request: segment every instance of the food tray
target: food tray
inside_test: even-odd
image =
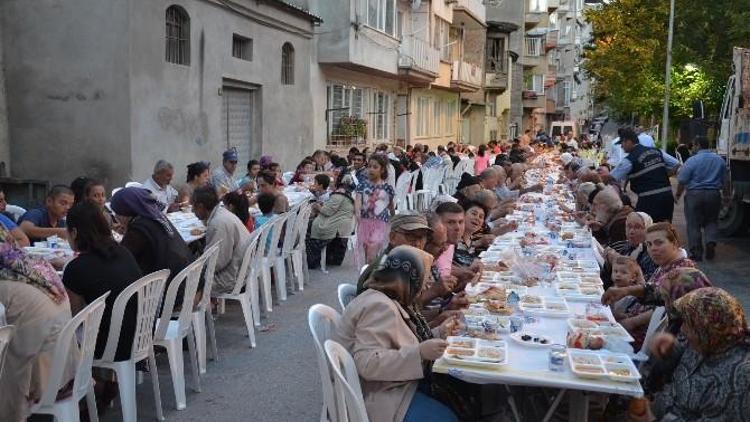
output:
[[[642,377],[628,355],[575,349],[568,349],[567,354],[569,364],[573,373],[580,378],[597,379],[608,379],[620,382],[633,382],[638,380]]]
[[[466,365],[487,368],[492,368],[496,369],[501,368],[508,363],[507,343],[503,341],[491,341],[467,337],[451,336],[447,338],[448,346],[445,351],[443,357],[447,363],[458,365]]]
[[[517,332],[510,335],[510,338],[519,344],[527,347],[538,348],[543,348],[550,347],[554,342],[547,336],[537,334],[528,332]]]
[[[535,296],[522,296],[518,306],[525,314],[531,315],[553,317],[566,317],[570,315],[570,310],[565,299],[563,298],[554,298]],[[529,298],[535,298],[539,301],[530,301]]]
[[[510,332],[510,322],[509,317],[505,316],[492,315],[488,314],[484,315],[478,315],[469,313],[464,315],[464,319],[467,336],[475,338],[479,338],[487,340],[499,340],[501,334]]]
[[[562,283],[556,283],[556,292],[561,296],[571,301],[586,301],[599,300],[604,292],[603,288],[599,286],[583,286],[567,282]]]
[[[568,271],[560,271],[556,273],[557,280],[560,282],[571,283],[575,283],[584,286],[603,286],[603,283],[601,279],[598,274],[588,273],[579,273]]]
[[[567,320],[570,331],[582,331],[587,332],[593,335],[599,335],[607,337],[617,337],[629,342],[635,341],[623,326],[615,322],[600,322],[576,318],[571,318]]]

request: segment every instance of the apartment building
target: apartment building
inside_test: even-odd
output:
[[[549,90],[554,84],[554,79],[550,73],[549,52],[556,47],[552,42],[556,33],[555,22],[556,11],[559,6],[559,0],[525,0],[524,35],[521,60],[523,71],[523,79],[522,104],[523,110],[522,131],[531,130],[535,133],[540,130],[546,130],[549,121],[547,115],[549,111],[547,101]]]
[[[487,1],[486,5],[487,11],[487,31],[485,61],[485,83],[483,89],[486,104],[485,129],[485,140],[508,140],[517,137],[522,124],[523,108],[522,104],[523,78],[524,73],[522,64],[519,59],[524,47],[524,32],[525,6],[523,1],[508,2],[504,1]]]
[[[484,28],[485,10],[481,0],[431,1],[409,0],[345,0],[336,2],[310,1],[306,6],[323,19],[316,38],[319,70],[317,87],[312,85],[315,114],[314,135],[316,146],[342,150],[355,146],[362,148],[380,143],[403,145],[419,143],[435,146],[462,139],[461,106],[469,103],[461,95],[481,89],[483,81]]]
[[[577,121],[582,129],[591,118],[593,107],[590,82],[582,73],[581,66],[584,45],[588,42],[591,36],[591,25],[583,19],[586,8],[599,7],[599,3],[593,2],[586,3],[582,0],[559,0],[559,7],[556,14],[550,16],[556,30],[556,47],[549,55],[550,73],[555,75],[555,84],[549,92],[547,105],[548,119],[554,120]]]
[[[311,151],[313,126],[311,80],[314,29],[320,19],[282,0],[236,0],[230,3],[207,0],[86,0],[41,3],[22,0],[0,1],[0,25],[5,81],[12,176],[67,184],[79,175],[94,177],[114,187],[131,180],[144,181],[151,173],[157,159],[168,159],[175,167],[175,185],[183,184],[186,164],[205,159],[220,166],[222,150],[236,146],[241,161],[267,153],[287,168],[295,165],[303,151]],[[0,142],[4,130],[0,121]]]

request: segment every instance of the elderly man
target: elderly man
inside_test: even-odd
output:
[[[206,248],[210,247],[221,241],[215,269],[214,291],[222,293],[230,293],[235,286],[237,275],[248,247],[250,245],[251,237],[246,227],[234,213],[219,205],[219,198],[217,192],[211,186],[204,186],[194,190],[192,197],[193,210],[197,217],[205,223],[207,229],[206,234]]]
[[[217,191],[220,197],[223,197],[226,193],[239,190],[240,188],[238,182],[235,178],[235,173],[238,161],[238,155],[236,150],[233,148],[223,152],[222,166],[218,166],[213,172],[211,178],[211,184]]]
[[[626,230],[625,226],[627,217],[633,210],[631,207],[624,205],[617,191],[610,187],[603,188],[598,187],[589,194],[589,200],[591,204],[591,214],[587,220],[586,224],[591,228],[594,236],[603,246],[607,246],[613,243],[626,240]]]
[[[389,244],[381,254],[373,262],[377,264],[369,265],[361,275],[358,281],[358,292],[362,291],[364,282],[368,279],[384,255],[397,246],[406,245],[424,250],[427,240],[428,235],[432,230],[424,216],[412,214],[398,214],[391,218],[391,229],[389,235]]]
[[[694,142],[695,154],[686,161],[678,176],[678,186],[675,201],[679,199],[687,188],[684,204],[688,233],[688,241],[691,257],[695,261],[702,261],[703,247],[702,230],[705,230],[705,254],[707,260],[712,260],[715,255],[715,249],[718,236],[718,218],[721,207],[721,193],[726,175],[726,164],[723,158],[717,154],[709,150],[709,140],[705,137],[697,137]]]
[[[165,206],[167,212],[175,211],[180,208],[180,204],[175,202],[178,196],[178,191],[170,185],[174,175],[174,169],[171,163],[164,160],[158,160],[154,167],[152,176],[142,183],[143,187],[151,192],[156,198],[160,202]]]
[[[499,182],[499,177],[496,170],[492,167],[488,167],[479,174],[478,178],[479,182],[483,189],[494,190],[497,186]]]
[[[672,221],[674,206],[674,197],[669,179],[670,173],[675,173],[680,164],[675,158],[655,148],[641,145],[638,137],[632,129],[623,129],[620,133],[620,138],[617,144],[621,144],[623,149],[628,155],[611,171],[610,175],[621,184],[629,179],[631,188],[638,196],[638,201],[636,205],[636,210],[645,212],[653,218],[654,222]]]

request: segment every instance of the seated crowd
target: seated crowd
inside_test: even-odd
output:
[[[557,148],[549,138],[539,135],[534,143],[529,134],[507,146],[492,142],[477,149],[454,143],[433,150],[420,144],[404,148],[379,146],[371,153],[352,148],[346,158],[321,150],[304,159],[287,175],[268,155],[248,162],[245,175],[239,174],[237,151],[227,150],[215,170],[206,161],[188,164],[186,185],[173,188],[174,166],[160,159],[146,182],[117,190],[108,201],[104,184],[82,176],[69,186],[52,186],[42,207],[28,211],[17,220],[5,212],[5,196],[0,190],[0,302],[6,304],[8,320],[25,340],[11,345],[0,387],[0,411],[4,421],[24,421],[29,404],[39,399],[47,378],[54,341],[66,319],[106,292],[110,291],[94,354],[101,357],[116,295],[141,276],[165,268],[175,275],[196,259],[200,251],[220,242],[213,289],[224,294],[232,290],[253,232],[291,208],[283,186],[301,184],[311,192],[312,209],[306,240],[307,266],[318,269],[324,249],[327,265],[341,265],[352,233],[356,233],[354,261],[364,267],[357,284],[357,297],[348,305],[333,335],[352,355],[361,379],[368,415],[372,421],[479,420],[507,411],[499,399],[487,400],[489,389],[495,398],[508,392],[470,384],[432,372],[432,365],[448,346],[445,338],[458,328],[462,309],[469,305],[464,289],[484,270],[479,256],[497,237],[517,229],[517,223],[507,219],[522,194],[541,191],[544,186],[527,183],[525,173],[534,166],[534,157]],[[671,223],[655,223],[649,214],[633,210],[626,190],[608,175],[609,168],[576,157],[578,141],[566,136],[559,159],[564,182],[576,195],[576,209],[567,210],[580,225],[590,227],[604,262],[601,271],[606,290],[601,302],[611,306],[615,318],[633,335],[635,350],[649,350],[653,357],[644,371],[643,385],[650,400],[644,421],[653,415],[658,420],[750,420],[750,402],[746,399],[750,381],[750,337],[742,307],[735,298],[712,284],[685,252]],[[416,190],[425,182],[422,170],[435,166],[455,167],[466,157],[474,158],[473,174],[461,174],[454,197],[438,195],[428,210],[396,213],[396,184],[401,176],[416,172]],[[33,258],[22,248],[55,236],[68,241],[76,254],[59,276],[52,263]],[[187,244],[165,213],[190,209],[206,226],[205,240],[200,245]],[[127,356],[136,319],[134,303],[127,305],[116,358]],[[666,307],[667,327],[649,344],[643,344],[646,330],[656,306]],[[103,405],[112,381],[102,382],[96,391]],[[248,210],[257,207],[254,217]]]

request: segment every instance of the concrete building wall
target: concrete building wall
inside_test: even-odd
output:
[[[310,88],[313,46],[311,22],[303,17],[293,16],[277,8],[251,0],[237,2],[242,7],[233,12],[220,4],[205,0],[179,0],[167,1],[135,0],[131,18],[131,48],[137,60],[131,61],[132,137],[133,175],[136,181],[147,178],[156,159],[167,158],[176,166],[176,183],[183,183],[186,164],[200,160],[210,160],[214,166],[221,165],[221,152],[230,146],[224,138],[221,91],[229,86],[254,90],[251,156],[270,155],[285,168],[292,168],[303,154],[314,149],[313,106]],[[167,63],[164,57],[164,21],[166,8],[173,3],[182,6],[190,16],[191,58],[189,66]],[[281,85],[281,50],[286,41],[294,46],[294,85]],[[232,57],[232,37],[234,33],[253,40],[253,57],[251,62]],[[245,170],[242,162],[240,172]]]
[[[14,176],[22,178],[48,179],[53,183],[67,183],[84,173],[101,179],[107,183],[128,178],[131,159],[129,140],[130,136],[128,71],[131,58],[127,34],[129,30],[129,1],[79,0],[75,1],[53,0],[28,1],[24,0],[5,0],[0,3],[0,26],[4,43],[4,58],[9,122],[10,152]]]
[[[8,127],[6,95],[5,84],[5,74],[3,56],[3,34],[0,29],[0,177],[11,176],[10,149],[10,139],[8,135]],[[1,20],[0,25],[2,25]]]

